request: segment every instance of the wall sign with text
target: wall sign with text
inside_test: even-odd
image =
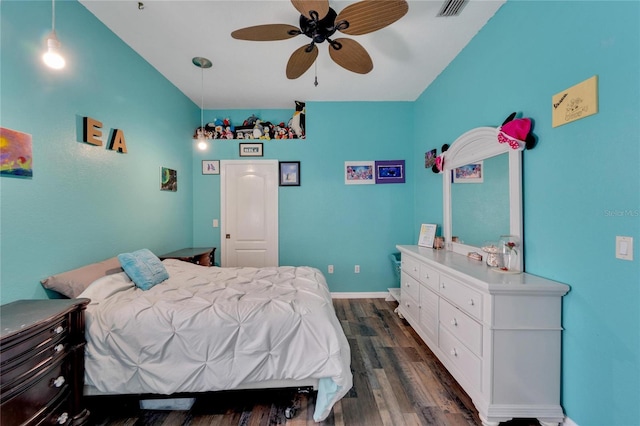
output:
[[[594,76],[557,94],[552,97],[552,127],[556,127],[598,113],[597,84],[598,86],[597,76]]]

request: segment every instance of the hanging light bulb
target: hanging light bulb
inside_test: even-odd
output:
[[[55,31],[55,0],[52,0],[52,30],[47,39],[47,51],[42,57],[45,64],[51,68],[56,69],[60,69],[64,68],[66,62],[59,52],[60,44]]]
[[[206,150],[207,146],[206,138],[204,133],[203,106],[204,80],[204,69],[211,68],[213,62],[203,57],[195,57],[191,60],[193,64],[201,69],[201,124],[200,128],[197,133],[197,141],[198,139],[197,147],[201,150]]]

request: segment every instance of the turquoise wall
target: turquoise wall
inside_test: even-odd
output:
[[[442,178],[423,166],[424,152],[450,142],[472,127],[500,124],[512,110],[534,118],[539,145],[524,154],[525,257],[527,271],[572,285],[563,305],[563,369],[562,402],[568,416],[579,425],[638,425],[640,420],[637,398],[640,393],[640,252],[639,124],[640,98],[640,8],[638,2],[545,2],[509,1],[415,103],[307,103],[307,140],[265,142],[265,157],[301,162],[301,186],[279,188],[281,264],[335,265],[335,273],[327,276],[332,291],[382,291],[394,281],[388,255],[397,243],[415,244],[420,223],[442,223]],[[219,218],[219,176],[201,175],[201,159],[238,159],[237,141],[217,141],[204,153],[193,150],[192,132],[200,120],[200,110],[77,2],[57,1],[57,28],[69,65],[62,73],[44,69],[39,57],[50,25],[50,2],[1,2],[0,125],[33,134],[34,172],[33,179],[0,178],[0,299],[3,304],[19,298],[47,298],[38,281],[49,275],[144,246],[159,253],[185,246],[220,245],[219,229],[211,226],[212,219]],[[550,125],[551,96],[593,75],[599,75],[599,114],[554,129]],[[345,186],[342,172],[344,160],[406,159],[408,182],[400,185]],[[129,154],[119,154],[79,142],[83,115],[103,121],[105,134],[115,127],[125,132]],[[294,109],[288,110],[206,111],[205,119],[229,117],[236,123],[253,114],[272,121],[286,121]],[[633,262],[614,259],[615,235],[633,236],[636,240]],[[179,189],[176,193],[158,191],[160,166],[178,169]],[[361,275],[352,273],[354,264],[361,264]]]
[[[317,267],[324,272],[332,292],[379,292],[397,286],[390,257],[399,238],[408,239],[411,235],[413,181],[410,177],[405,184],[344,185],[344,161],[405,160],[408,173],[416,166],[411,156],[412,114],[413,104],[408,102],[364,102],[342,103],[311,102],[306,104],[307,139],[264,141],[264,159],[301,162],[301,185],[297,187],[279,187],[279,256],[281,265],[308,265]],[[238,141],[214,140],[208,151],[194,154],[194,245],[199,246],[213,245],[220,247],[220,228],[212,228],[212,220],[220,217],[220,180],[218,175],[201,175],[201,160],[222,159],[239,159]],[[231,122],[240,124],[253,113],[265,121],[288,123],[294,110],[293,101],[291,110],[256,110],[206,111],[205,122],[216,118],[230,118]],[[334,274],[325,273],[329,264],[334,265]],[[353,267],[360,264],[361,272],[355,275]]]
[[[33,177],[29,179],[0,177],[1,209],[0,295],[2,303],[22,298],[48,297],[38,281],[50,275],[114,256],[120,252],[146,247],[157,253],[191,245],[192,219],[192,123],[199,121],[199,109],[145,61],[112,33],[78,2],[56,2],[56,28],[68,65],[61,71],[49,70],[40,59],[51,24],[51,1],[33,1],[27,2],[1,1],[1,126],[31,134],[33,147]],[[86,115],[102,122],[103,142],[107,142],[112,128],[124,131],[128,154],[119,153],[82,142],[82,119]],[[177,193],[159,191],[161,165],[178,171],[179,184]]]
[[[488,125],[498,126],[513,110],[535,119],[534,133],[539,137],[538,147],[524,153],[524,230],[526,271],[569,284],[572,288],[563,303],[562,403],[567,415],[580,426],[612,425],[629,426],[640,424],[640,267],[640,118],[640,3],[608,1],[548,2],[510,1],[498,11],[488,24],[415,103],[416,140],[414,159],[423,156],[425,151],[451,141],[473,127]],[[599,77],[599,114],[555,128],[551,126],[551,96],[594,75]],[[416,205],[414,228],[424,221],[441,221],[441,185],[439,177],[431,172],[416,168]],[[634,261],[615,259],[615,235],[634,236]],[[431,203],[424,199],[425,193],[437,202]]]

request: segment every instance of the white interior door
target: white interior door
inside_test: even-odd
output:
[[[221,263],[223,267],[250,266],[256,267],[269,266],[278,266],[278,160],[222,160],[221,165]]]

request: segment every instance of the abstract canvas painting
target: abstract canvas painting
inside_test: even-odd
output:
[[[32,162],[32,136],[29,134],[1,127],[0,128],[0,176],[29,177],[33,177]]]

